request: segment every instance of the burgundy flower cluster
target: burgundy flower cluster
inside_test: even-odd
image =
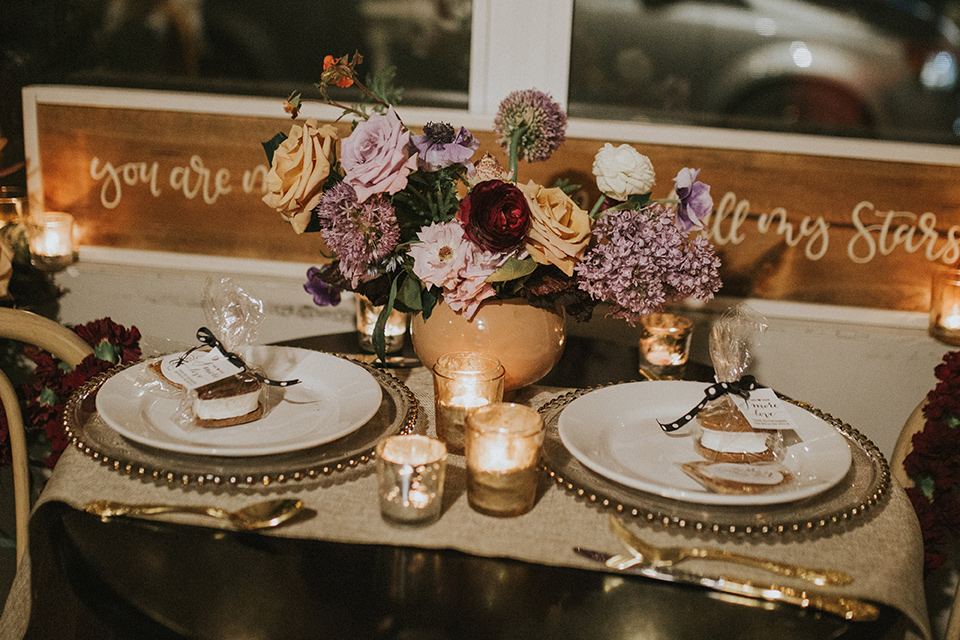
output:
[[[912,437],[913,451],[904,459],[904,469],[915,485],[906,491],[916,511],[922,530],[925,550],[925,570],[929,572],[943,565],[946,560],[946,546],[951,532],[960,532],[960,500],[954,490],[960,483],[960,397],[960,352],[952,352],[945,355],[942,363],[936,367],[935,374],[940,382],[927,394],[927,403],[923,411],[926,422],[922,430]]]
[[[36,440],[41,434],[49,444],[49,451],[43,461],[46,467],[52,468],[68,444],[61,417],[67,399],[90,378],[119,364],[139,360],[141,353],[139,342],[141,337],[138,329],[133,327],[129,330],[106,317],[83,325],[73,327],[73,331],[91,345],[94,352],[73,368],[44,351],[31,347],[25,349],[26,356],[34,363],[33,381],[24,385],[20,388],[24,421],[29,440]],[[5,414],[0,416],[0,465],[8,466],[11,462],[9,446],[9,429]]]

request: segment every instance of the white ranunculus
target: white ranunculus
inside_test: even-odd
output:
[[[626,143],[616,147],[607,142],[597,153],[594,160],[592,170],[597,182],[598,187],[603,194],[618,201],[626,201],[630,195],[651,193],[655,183],[655,173],[651,160]]]

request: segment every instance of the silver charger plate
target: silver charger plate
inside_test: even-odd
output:
[[[391,374],[363,363],[349,360],[368,371],[376,380],[382,392],[379,408],[365,424],[341,438],[314,447],[276,454],[239,457],[193,454],[159,449],[127,439],[106,423],[96,410],[96,394],[105,381],[126,369],[130,365],[119,367],[99,375],[86,382],[66,403],[63,419],[64,429],[73,446],[86,455],[119,472],[132,476],[185,485],[259,486],[316,478],[358,467],[371,461],[376,443],[385,436],[413,432],[420,412],[420,406],[410,389]]]
[[[583,500],[654,526],[686,530],[692,533],[762,536],[796,534],[805,536],[822,534],[837,526],[852,523],[866,516],[886,498],[890,482],[889,465],[876,445],[849,425],[809,405],[778,394],[781,399],[805,410],[835,427],[849,445],[852,463],[844,477],[831,488],[816,495],[786,503],[765,505],[729,505],[705,504],[673,499],[620,484],[591,470],[580,462],[562,443],[558,427],[560,414],[572,401],[596,389],[584,389],[561,395],[540,408],[545,424],[544,466],[550,477],[564,489]]]

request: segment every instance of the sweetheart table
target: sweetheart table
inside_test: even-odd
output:
[[[0,626],[0,636],[55,637],[314,637],[559,638],[694,637],[767,638],[773,628],[781,638],[930,638],[922,585],[922,540],[912,507],[875,447],[853,428],[830,416],[816,414],[839,432],[852,451],[850,471],[829,490],[781,504],[702,504],[627,487],[584,466],[564,445],[556,424],[567,406],[590,391],[571,386],[534,386],[518,391],[514,400],[541,409],[548,431],[536,504],[531,512],[515,518],[494,518],[474,512],[467,503],[463,456],[450,455],[441,518],[432,525],[411,529],[388,524],[380,516],[370,452],[355,442],[320,445],[312,456],[288,453],[253,458],[173,455],[164,467],[164,453],[82,425],[75,434],[79,443],[64,453],[32,514],[30,551],[19,571]],[[826,612],[758,599],[616,571],[573,551],[576,546],[614,555],[626,551],[608,525],[611,513],[643,538],[655,543],[709,546],[807,566],[835,569],[854,576],[851,585],[814,587],[800,580],[722,561],[692,559],[677,567],[676,576],[743,581],[876,604],[877,620],[851,622]],[[87,502],[101,499],[238,508],[266,497],[302,498],[306,513],[281,526],[258,533],[238,532],[197,516],[167,515],[149,519],[119,518],[104,521],[79,509]],[[435,434],[431,375],[421,367],[384,371],[367,368],[381,383],[389,406],[372,420],[375,438],[395,430]],[[547,383],[564,383],[563,370],[583,374],[585,353],[574,344],[571,357]],[[98,420],[91,396],[73,407],[83,419]],[[302,341],[293,345],[330,349],[329,343]],[[631,359],[621,346],[620,360]]]

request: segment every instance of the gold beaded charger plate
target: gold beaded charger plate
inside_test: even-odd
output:
[[[544,466],[555,482],[568,491],[592,503],[658,526],[686,529],[695,532],[762,535],[818,532],[838,524],[850,522],[862,516],[884,500],[890,483],[889,466],[879,449],[853,427],[807,404],[779,396],[786,402],[815,416],[835,429],[849,449],[850,463],[843,476],[828,489],[792,501],[767,504],[712,504],[676,499],[628,486],[596,472],[581,462],[564,444],[559,431],[560,416],[571,403],[596,389],[586,389],[563,394],[540,408],[545,423]],[[629,384],[653,385],[658,383],[641,382]]]
[[[106,381],[128,369],[121,367],[92,378],[70,398],[65,408],[63,420],[65,431],[73,446],[99,462],[125,474],[181,484],[237,485],[260,486],[273,483],[309,479],[357,467],[371,460],[376,443],[385,436],[413,432],[421,409],[411,390],[391,374],[368,365],[342,358],[363,369],[374,379],[381,393],[379,405],[368,420],[342,437],[315,446],[265,455],[233,456],[201,455],[158,448],[125,437],[109,425],[97,411],[97,395]]]

